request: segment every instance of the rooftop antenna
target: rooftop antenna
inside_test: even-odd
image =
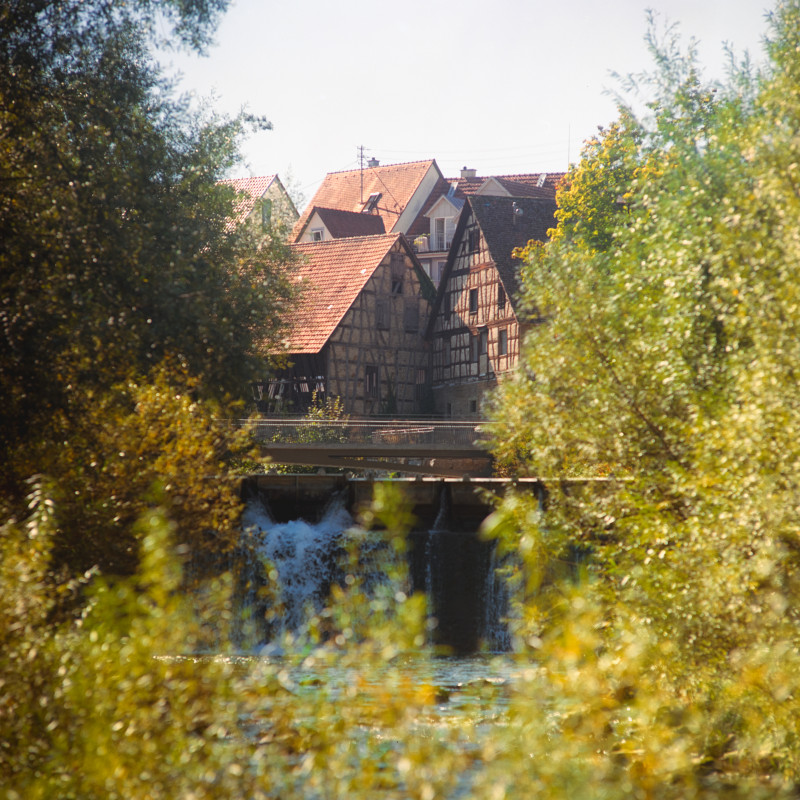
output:
[[[362,144],[358,149],[359,156],[360,178],[360,201],[363,206],[364,201],[363,194],[363,181],[364,159],[364,152],[365,148]]]

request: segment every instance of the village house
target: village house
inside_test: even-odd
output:
[[[375,160],[356,170],[328,174],[306,210],[296,220],[290,237],[301,262],[294,277],[304,293],[281,352],[284,367],[254,387],[260,411],[302,413],[309,408],[314,392],[319,400],[338,397],[346,413],[356,416],[433,414],[451,417],[480,416],[484,395],[517,366],[526,323],[515,306],[520,265],[512,252],[532,239],[544,242],[554,222],[556,185],[564,173],[536,173],[481,177],[465,166],[458,178],[446,179],[434,160],[382,166]],[[275,212],[282,187],[275,177],[234,182],[244,198],[237,220],[267,225]]]
[[[527,197],[547,199],[554,199],[557,183],[563,178],[563,173],[531,173],[502,176],[478,177],[475,169],[463,167],[458,178],[441,180],[435,187],[426,206],[408,231],[421,264],[436,286],[438,286],[447,261],[447,257],[466,198],[473,196]]]
[[[501,196],[476,192],[466,200],[458,221],[426,332],[426,339],[431,343],[431,371],[433,406],[437,414],[460,418],[480,415],[483,398],[503,377],[516,368],[526,324],[513,303],[519,288],[519,261],[513,255],[515,248],[525,246],[529,240],[546,241],[548,229],[554,226],[555,200],[547,197]]]
[[[356,416],[383,414],[412,415],[429,410],[428,356],[423,337],[436,291],[422,269],[406,237],[400,233],[385,233],[366,236],[335,238],[291,245],[300,260],[294,278],[302,294],[281,351],[271,354],[284,357],[287,365],[256,387],[259,410],[301,413],[309,408],[314,392],[319,400],[339,397],[347,413]]]
[[[478,176],[475,169],[464,167],[457,178],[445,178],[434,159],[382,166],[374,159],[358,169],[328,174],[294,228],[293,242],[325,241],[329,239],[392,232],[404,232],[412,242],[420,264],[437,287],[466,197],[477,195],[554,199],[556,186],[564,173],[532,173],[485,177]]]
[[[227,226],[229,230],[244,224],[254,227],[255,232],[266,232],[270,230],[283,231],[290,231],[299,218],[299,214],[291,198],[277,175],[222,180],[218,183],[231,187],[237,192],[237,200],[234,210],[234,216],[228,220]]]
[[[349,235],[348,230],[356,230],[359,224],[383,225],[383,233],[406,233],[419,215],[434,189],[444,178],[434,159],[383,166],[372,160],[361,169],[328,173],[294,228],[292,241],[300,243],[322,241]],[[350,213],[349,222],[342,214],[336,218],[332,227],[329,223],[331,210]],[[377,228],[363,233],[378,233]],[[365,221],[371,217],[373,222]],[[337,222],[341,229],[337,231]]]

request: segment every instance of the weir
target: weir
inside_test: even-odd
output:
[[[389,478],[351,477],[340,474],[271,474],[250,476],[242,480],[242,497],[246,500],[255,493],[268,500],[271,511],[276,521],[287,521],[301,517],[316,522],[332,494],[344,493],[346,509],[355,516],[372,501],[375,483],[387,484],[397,488],[409,502],[420,525],[430,529],[440,511],[442,492],[446,489],[451,497],[451,511],[457,524],[480,523],[492,509],[485,496],[486,492],[502,497],[510,487],[534,493],[543,503],[546,492],[544,483],[538,478],[443,478],[435,477]]]
[[[416,521],[409,533],[408,570],[411,591],[425,592],[434,622],[432,641],[453,653],[470,653],[482,648],[492,651],[508,649],[510,641],[505,618],[509,604],[503,584],[496,575],[495,543],[480,537],[480,525],[493,508],[486,494],[502,495],[511,486],[533,492],[544,502],[544,487],[539,480],[410,478],[354,478],[341,475],[303,475],[255,475],[242,480],[242,495],[247,504],[244,524],[256,538],[258,552],[275,567],[279,578],[283,623],[289,627],[299,624],[304,604],[322,605],[332,583],[341,579],[337,564],[343,553],[343,535],[372,500],[375,484],[379,482],[397,487],[411,507]],[[255,598],[266,577],[253,574],[248,577]],[[274,627],[264,632],[265,639],[275,632]]]

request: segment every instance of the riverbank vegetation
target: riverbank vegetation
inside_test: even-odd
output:
[[[0,481],[0,784],[8,798],[532,797],[745,798],[796,796],[800,785],[800,685],[798,490],[800,322],[800,2],[781,3],[771,21],[768,67],[760,74],[734,63],[726,85],[706,86],[690,48],[651,30],[654,73],[634,80],[650,99],[644,112],[621,97],[619,119],[590,142],[559,193],[558,225],[552,243],[528,249],[523,278],[527,308],[547,319],[528,334],[525,367],[495,395],[492,414],[497,456],[505,473],[542,476],[550,487],[546,514],[523,497],[510,497],[490,519],[486,530],[513,556],[505,563],[513,593],[514,681],[458,687],[479,699],[463,713],[441,716],[452,691],[406,667],[427,653],[424,601],[408,594],[403,575],[370,586],[353,550],[345,583],[278,660],[219,657],[238,622],[229,600],[234,580],[187,551],[233,552],[238,509],[223,478],[241,446],[212,421],[228,410],[288,306],[287,253],[276,240],[263,245],[225,228],[234,200],[215,183],[235,157],[235,142],[247,121],[198,118],[170,98],[148,56],[148,35],[173,24],[175,36],[201,47],[225,3],[50,3],[43,0],[0,9],[0,318],[2,322],[0,435],[5,460]],[[362,524],[384,532],[390,550],[402,552],[409,514],[397,497],[380,492]],[[562,491],[561,477],[588,479]]]

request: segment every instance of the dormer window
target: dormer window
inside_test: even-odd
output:
[[[378,203],[382,197],[382,192],[373,192],[369,197],[365,203],[362,209],[362,213],[369,214],[373,212],[376,208]]]
[[[323,241],[323,228],[316,228],[311,230],[310,234],[312,242],[319,242]]]

